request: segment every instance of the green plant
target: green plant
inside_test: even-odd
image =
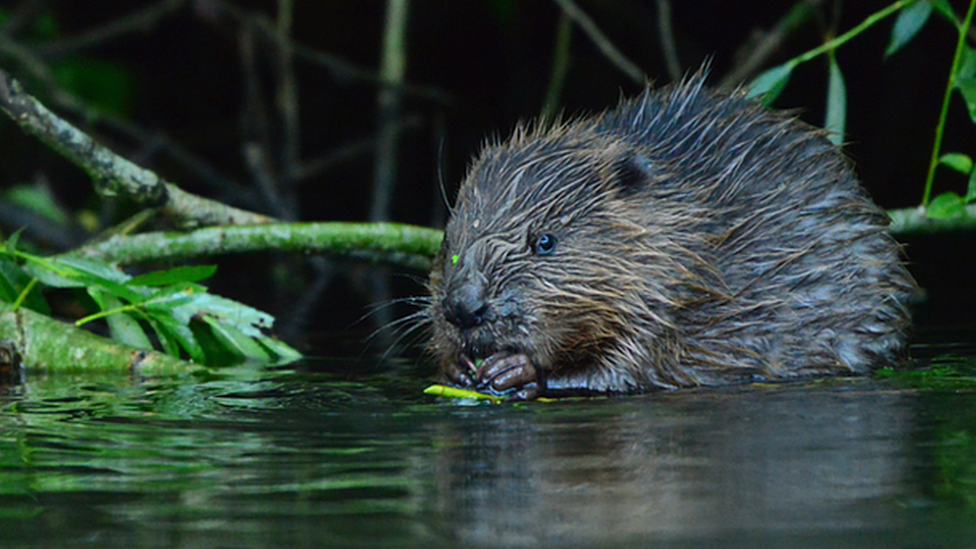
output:
[[[893,55],[909,42],[928,21],[935,10],[952,24],[958,33],[958,40],[937,126],[930,164],[921,203],[926,209],[926,216],[932,219],[949,219],[965,215],[965,206],[976,202],[976,165],[970,155],[959,152],[942,153],[941,147],[952,93],[958,91],[968,110],[972,121],[976,124],[976,49],[967,46],[965,40],[972,23],[976,0],[971,0],[966,15],[960,20],[947,0],[899,0],[873,14],[848,32],[827,41],[823,44],[759,75],[749,85],[749,96],[761,96],[764,104],[772,103],[785,86],[796,66],[828,53],[830,66],[830,83],[828,87],[826,127],[838,141],[842,138],[844,110],[846,103],[846,93],[840,68],[834,56],[835,50],[850,40],[889,16],[898,13],[885,56]],[[964,196],[950,191],[931,197],[935,172],[939,164],[968,176],[968,186]]]
[[[199,283],[216,273],[216,266],[184,266],[134,277],[105,262],[68,256],[40,257],[17,249],[18,234],[14,234],[0,248],[0,299],[50,315],[46,301],[36,288],[38,283],[53,288],[70,288],[83,289],[100,310],[75,322],[79,325],[105,318],[113,339],[137,348],[153,349],[153,341],[146,329],[148,327],[162,351],[178,358],[183,351],[194,363],[209,364],[235,362],[245,359],[268,361],[299,358],[300,354],[289,346],[266,334],[275,321],[271,315],[229,299],[211,294]]]

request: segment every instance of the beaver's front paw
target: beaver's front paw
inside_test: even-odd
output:
[[[471,389],[475,388],[475,377],[477,374],[477,369],[473,361],[463,354],[457,362],[453,362],[446,365],[443,370],[445,380],[447,384],[460,388]]]
[[[537,371],[527,356],[522,354],[513,355],[492,355],[482,361],[475,373],[478,383],[478,390],[487,390],[493,393],[503,395],[512,400],[530,400],[535,398],[539,395],[540,387]]]

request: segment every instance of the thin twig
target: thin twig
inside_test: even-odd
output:
[[[186,4],[186,0],[161,0],[155,4],[128,15],[117,18],[102,26],[94,28],[78,34],[40,44],[35,48],[38,54],[45,57],[61,55],[93,47],[134,32],[145,32],[167,17],[175,13]]]
[[[612,43],[589,16],[585,13],[571,0],[555,0],[562,10],[579,25],[582,30],[615,67],[636,83],[642,86],[645,82],[645,77],[643,72],[639,67],[624,56]]]
[[[282,138],[279,162],[279,191],[285,195],[286,202],[292,206],[285,219],[293,220],[297,218],[292,196],[295,183],[302,170],[301,161],[301,130],[299,114],[298,87],[294,65],[293,42],[290,37],[293,20],[293,0],[278,0],[278,17],[275,38],[278,57],[278,85],[276,97],[276,104],[282,128]]]
[[[276,184],[276,176],[266,153],[267,149],[256,142],[250,141],[244,143],[242,147],[244,160],[259,191],[265,201],[264,210],[271,212],[277,217],[284,220],[294,220],[287,217],[292,215],[291,209],[283,200]]]
[[[258,66],[257,41],[261,39],[252,21],[247,21],[241,26],[239,40],[240,60],[244,76],[243,97],[240,118],[240,124],[244,139],[241,145],[243,159],[262,199],[264,209],[283,219],[287,219],[291,212],[280,196],[275,171],[270,153],[272,146],[271,125],[264,100]]]
[[[324,52],[299,43],[293,43],[292,48],[296,58],[309,62],[327,70],[341,83],[364,82],[392,87],[404,95],[434,101],[447,106],[453,105],[456,101],[453,95],[438,87],[403,83],[396,84],[384,81],[383,77],[374,69],[365,68],[331,53]],[[265,36],[273,39],[276,33],[276,24],[265,16],[253,13],[223,0],[208,0],[208,6],[219,14],[227,16],[239,24],[251,20]]]
[[[318,157],[304,162],[301,172],[297,178],[301,181],[308,180],[343,163],[373,152],[377,149],[379,136],[373,136],[356,140],[330,149]],[[400,120],[396,121],[397,131],[401,135],[406,131],[416,129],[422,125],[423,119],[417,115],[407,115]]]
[[[658,30],[661,41],[661,45],[669,77],[673,81],[678,81],[682,76],[682,71],[677,52],[677,46],[674,38],[673,31],[670,0],[657,0],[658,22]]]
[[[370,221],[385,221],[389,219],[395,183],[399,133],[396,123],[400,115],[401,95],[395,86],[403,83],[406,66],[406,27],[409,8],[409,0],[387,0],[387,8],[380,73],[384,83],[377,96],[378,140],[374,177],[372,205],[369,216]]]
[[[570,57],[569,53],[572,36],[572,20],[567,13],[562,11],[557,25],[557,29],[553,55],[552,68],[541,115],[543,119],[552,119],[559,109],[561,92],[564,87],[569,67]]]
[[[720,87],[733,87],[739,85],[757,72],[768,60],[772,55],[779,51],[782,44],[788,37],[793,30],[801,26],[814,14],[824,0],[804,0],[795,6],[769,30],[764,34],[756,38],[751,39],[736,52],[734,58],[740,61],[723,77]]]

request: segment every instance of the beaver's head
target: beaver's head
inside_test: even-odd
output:
[[[676,276],[671,229],[685,221],[664,207],[657,219],[647,220],[648,188],[666,176],[667,169],[629,143],[600,133],[595,124],[571,123],[529,130],[519,129],[508,142],[486,147],[471,167],[461,188],[428,284],[432,296],[427,313],[433,327],[432,349],[444,366],[500,354],[524,354],[537,369],[555,371],[598,363],[607,352],[626,352],[619,345],[633,344],[634,336],[651,337],[667,328],[668,286]]]

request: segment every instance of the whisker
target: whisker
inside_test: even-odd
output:
[[[381,359],[387,359],[394,349],[400,347],[402,342],[408,337],[412,335],[419,336],[411,342],[416,342],[422,332],[416,332],[423,328],[427,328],[431,323],[430,318],[425,308],[395,320],[374,330],[365,340],[364,351],[370,347],[382,332],[390,331],[393,338],[386,350],[381,356]]]
[[[376,315],[397,305],[406,304],[418,307],[423,307],[432,302],[430,296],[409,296],[411,297],[396,298],[377,303],[371,304],[367,306],[367,312],[361,316],[347,328],[355,327]]]
[[[444,179],[444,155],[445,141],[442,137],[438,144],[437,177],[439,190],[443,204],[447,210],[448,216],[453,216],[454,212],[447,195]]]

